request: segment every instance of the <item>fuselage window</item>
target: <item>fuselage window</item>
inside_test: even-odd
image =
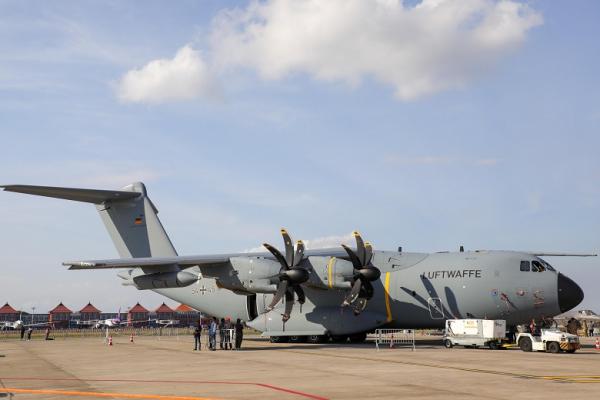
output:
[[[545,267],[539,262],[534,260],[533,262],[532,260],[532,271],[537,272],[541,272],[545,271]]]
[[[520,266],[520,271],[530,271],[530,262],[528,261],[521,261]]]

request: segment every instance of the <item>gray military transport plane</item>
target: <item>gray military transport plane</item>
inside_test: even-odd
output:
[[[345,247],[305,251],[302,240],[294,244],[286,231],[281,231],[284,241],[284,252],[268,244],[263,245],[269,252],[187,256],[178,255],[157,216],[158,211],[147,195],[143,183],[133,183],[118,191],[19,185],[1,186],[7,191],[92,203],[97,209],[121,258],[114,259],[64,262],[71,270],[121,269],[118,276],[139,290],[151,290],[209,315],[242,319],[275,342],[290,339],[318,342],[330,338],[362,342],[368,332],[378,328],[442,328],[447,318],[473,318],[506,319],[509,326],[566,312],[580,303],[584,295],[579,286],[539,257],[544,256],[590,256],[594,255],[538,252],[494,251],[443,252],[430,254],[395,251],[376,251],[355,232],[356,248]]]

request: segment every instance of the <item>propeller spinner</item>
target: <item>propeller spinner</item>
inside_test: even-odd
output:
[[[352,287],[349,293],[344,300],[342,304],[343,307],[353,305],[354,314],[359,314],[366,306],[368,300],[372,298],[373,294],[373,287],[371,282],[378,280],[381,275],[380,270],[371,264],[373,253],[371,244],[367,242],[365,243],[359,233],[358,231],[353,232],[357,245],[356,252],[342,243],[342,246],[346,251],[354,267],[354,271],[352,281]]]
[[[300,285],[309,279],[309,274],[307,270],[299,266],[304,254],[304,245],[302,241],[298,241],[295,250],[289,235],[285,229],[280,229],[282,234],[285,246],[285,258],[278,249],[266,243],[262,244],[278,261],[282,266],[277,276],[280,281],[277,287],[277,290],[271,302],[267,308],[267,311],[271,311],[285,294],[285,310],[281,320],[285,321],[289,320],[294,301],[294,292],[300,304],[304,304],[306,298],[303,290]]]

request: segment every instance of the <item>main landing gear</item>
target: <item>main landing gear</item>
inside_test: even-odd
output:
[[[270,343],[308,343],[312,344],[331,343],[364,343],[367,337],[367,333],[357,333],[359,334],[345,335],[319,335],[297,336],[270,336]]]

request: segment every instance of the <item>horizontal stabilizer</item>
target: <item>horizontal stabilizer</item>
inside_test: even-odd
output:
[[[111,201],[126,200],[136,198],[142,195],[142,193],[130,191],[100,190],[91,189],[71,188],[24,185],[6,185],[0,187],[7,191],[49,197],[97,204],[101,204],[107,201]]]

